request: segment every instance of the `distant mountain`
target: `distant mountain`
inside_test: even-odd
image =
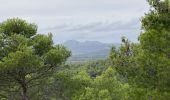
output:
[[[81,42],[74,40],[69,40],[64,43],[62,44],[65,46],[70,50],[72,51],[72,55],[69,60],[74,61],[90,60],[93,59],[103,59],[107,58],[108,55],[112,46],[115,45],[113,46],[118,47],[121,45],[119,44],[111,44],[107,43],[109,44],[99,42],[97,41],[89,41]]]

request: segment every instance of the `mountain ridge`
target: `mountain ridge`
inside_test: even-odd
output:
[[[121,45],[117,43],[112,44],[110,43],[104,43],[97,41],[88,41],[80,42],[76,40],[69,40],[63,43],[63,45],[68,49],[71,51],[72,51],[72,55],[69,59],[69,61],[79,61],[93,59],[105,59],[107,58],[109,53],[112,46],[118,47]]]

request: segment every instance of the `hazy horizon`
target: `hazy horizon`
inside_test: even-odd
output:
[[[9,18],[18,17],[37,24],[39,28],[37,33],[46,34],[49,32],[53,33],[55,43],[62,43],[68,40],[87,41],[98,41],[104,43],[120,43],[121,37],[125,36],[131,40],[132,42],[136,42],[138,36],[140,32],[140,19],[143,15],[149,11],[149,8],[146,0],[128,0],[124,1],[112,0],[69,0],[71,1],[65,0],[15,0],[11,1],[7,0],[0,0],[1,4],[0,5],[0,9],[1,15],[0,22],[1,22]]]

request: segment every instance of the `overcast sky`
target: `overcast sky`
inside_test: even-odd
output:
[[[49,32],[53,33],[55,43],[59,43],[63,42],[67,40],[92,41],[97,41],[109,43],[115,43],[120,42],[120,38],[123,36],[129,37],[128,38],[135,43],[140,32],[140,19],[143,15],[149,11],[149,8],[146,0],[0,0],[0,23],[8,18],[18,17],[29,21],[37,24],[39,28],[38,33],[45,34]]]

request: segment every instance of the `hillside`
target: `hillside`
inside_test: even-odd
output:
[[[72,51],[72,55],[69,60],[72,61],[79,61],[88,60],[103,59],[107,58],[108,55],[112,46],[114,45],[114,46],[118,47],[121,45],[119,44],[118,44],[114,43],[116,44],[103,43],[96,41],[89,41],[81,42],[74,40],[69,40],[64,43],[62,44],[65,46],[70,50]]]

